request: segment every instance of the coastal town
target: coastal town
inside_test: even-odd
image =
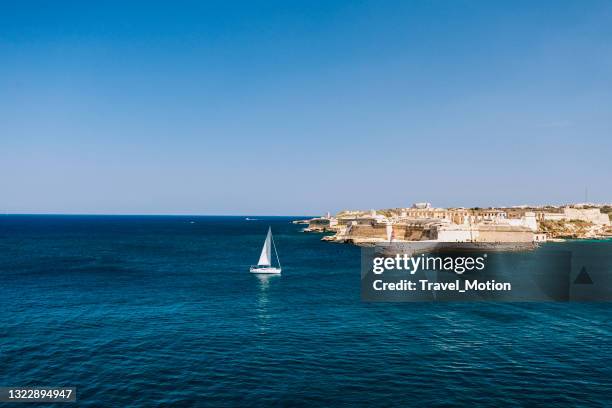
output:
[[[566,239],[599,239],[612,238],[612,229],[610,219],[612,212],[612,204],[594,204],[588,203],[559,206],[524,206],[489,208],[437,208],[426,202],[419,202],[409,207],[366,211],[344,210],[333,216],[329,213],[324,216],[295,222],[306,225],[305,232],[331,233],[321,238],[326,241],[349,243],[365,246],[388,242],[414,242],[418,241],[464,243],[521,243],[537,245],[549,241],[558,241]]]

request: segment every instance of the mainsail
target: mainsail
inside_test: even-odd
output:
[[[271,228],[269,228],[265,242],[258,262],[258,266],[270,266],[271,264]]]

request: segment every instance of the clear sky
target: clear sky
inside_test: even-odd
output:
[[[289,1],[116,2],[0,1],[0,213],[314,214],[348,208],[379,208],[407,206],[414,201],[429,201],[438,206],[473,206],[581,202],[588,187],[589,201],[612,202],[612,1]]]

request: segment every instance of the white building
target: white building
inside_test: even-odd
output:
[[[432,207],[431,203],[427,202],[419,202],[417,203],[413,203],[412,208],[417,209],[427,209],[432,208]]]

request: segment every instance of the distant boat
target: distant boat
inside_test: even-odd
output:
[[[280,262],[274,241],[272,236],[271,227],[269,227],[268,231],[260,256],[257,266],[250,266],[250,273],[267,274],[281,274],[281,267]],[[274,247],[274,251],[277,259],[278,267],[272,266],[272,252],[272,247]]]
[[[259,220],[255,218],[251,218],[247,217],[244,219],[247,221],[257,221]]]

